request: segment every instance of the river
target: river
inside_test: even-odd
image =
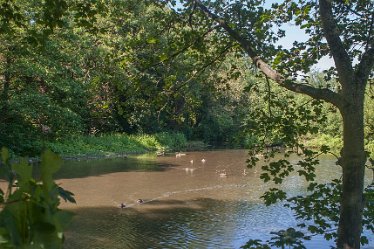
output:
[[[218,151],[190,152],[179,157],[174,155],[159,157],[147,155],[125,158],[106,159],[90,161],[67,161],[57,175],[57,182],[64,188],[75,193],[77,204],[63,203],[62,208],[72,210],[76,215],[66,234],[65,249],[104,248],[117,249],[150,248],[239,248],[250,239],[268,239],[270,232],[294,226],[298,223],[291,212],[280,204],[266,207],[259,198],[270,185],[264,183],[259,179],[261,162],[255,169],[246,169],[247,152],[243,150],[224,150]],[[332,157],[323,157],[317,171],[319,182],[326,182],[334,178],[339,178],[339,168]],[[283,186],[291,193],[296,194],[305,191],[306,182],[296,176],[289,176]],[[334,243],[328,242],[317,236],[306,243],[307,248],[328,248]],[[374,235],[369,235],[370,244],[363,248],[374,248]],[[371,172],[367,173],[367,182],[371,181]],[[125,204],[126,208],[119,208],[121,203]],[[143,203],[137,203],[138,199],[142,199]],[[290,158],[296,163],[297,158]]]

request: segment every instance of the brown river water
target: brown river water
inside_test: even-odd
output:
[[[90,161],[67,161],[56,177],[62,187],[74,193],[78,204],[63,203],[62,208],[72,210],[76,215],[66,234],[65,249],[94,249],[104,248],[115,249],[140,248],[239,248],[252,238],[268,239],[270,232],[294,226],[298,223],[293,216],[291,211],[279,204],[266,208],[259,198],[270,185],[264,183],[259,179],[261,162],[255,169],[247,169],[245,162],[248,156],[246,150],[223,150],[219,151],[189,152],[185,155],[178,157],[173,154],[161,157],[146,155],[126,158],[106,159]],[[323,157],[317,171],[320,183],[340,176],[339,169],[333,157]],[[293,194],[302,193],[307,183],[297,176],[289,176],[284,184],[284,188]],[[306,243],[307,248],[328,248],[334,243],[324,241],[321,237],[316,237],[310,242]],[[368,248],[374,248],[374,236],[369,235],[370,243]],[[367,183],[371,181],[371,172],[368,172]],[[123,209],[119,208],[121,202],[127,206]],[[292,162],[297,163],[297,158],[291,158]],[[137,199],[142,199],[144,203],[137,203]]]

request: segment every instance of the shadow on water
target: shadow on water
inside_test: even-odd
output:
[[[109,248],[113,249],[176,248],[210,248],[214,249],[233,248],[240,248],[250,239],[260,239],[264,241],[271,238],[270,232],[297,226],[297,222],[289,210],[277,205],[265,208],[263,204],[246,201],[226,201],[207,198],[200,198],[191,200],[159,200],[150,202],[146,204],[139,204],[131,208],[101,207],[73,209],[76,215],[66,234],[65,249],[86,248],[94,249]],[[325,241],[322,236],[316,236],[310,241],[306,241],[305,246],[309,249],[329,248],[334,245],[333,241]],[[362,248],[372,249],[370,245]],[[370,238],[371,244],[374,238]]]
[[[257,213],[261,211],[261,205],[248,202],[239,202],[216,200],[208,198],[201,198],[187,201],[175,200],[159,200],[139,205],[133,208],[126,208],[122,209],[113,207],[89,208],[80,208],[73,210],[77,215],[66,235],[65,249],[81,248],[127,248],[131,249],[156,248],[239,248],[248,240],[250,235],[254,235],[252,230],[257,228],[260,234],[269,227],[282,226],[282,222],[290,217],[288,213],[276,214],[267,211],[263,216],[248,216],[248,213]],[[279,220],[275,225],[265,221],[270,215],[274,217],[278,214]],[[258,228],[259,223],[267,227]]]
[[[102,159],[73,161],[73,160],[64,161],[63,165],[61,168],[54,176],[55,179],[65,179],[82,178],[90,176],[96,176],[113,173],[120,172],[128,172],[132,171],[143,172],[160,171],[164,171],[175,165],[171,164],[159,163],[153,157],[149,156],[150,157],[139,157],[117,158],[110,158]]]
[[[202,152],[190,153],[183,157],[153,157],[97,160],[91,161],[67,162],[57,176],[65,188],[75,193],[78,204],[64,206],[77,214],[66,234],[65,249],[111,248],[115,249],[124,248],[134,249],[141,248],[239,248],[250,239],[268,240],[270,236],[270,232],[297,226],[297,222],[291,211],[278,204],[267,207],[260,202],[259,197],[266,187],[259,178],[259,172],[248,170],[246,175],[242,174],[245,167],[246,151],[220,151],[218,152]],[[340,176],[340,170],[331,158],[325,158],[317,169],[320,183],[326,182]],[[305,182],[295,176],[290,176],[284,184],[286,190],[295,194],[302,193],[305,189]],[[326,242],[322,237],[314,236],[311,242],[305,242],[308,249],[330,248],[333,242]],[[369,235],[370,246],[364,249],[373,249],[374,237]],[[227,169],[227,177],[220,177],[219,172]],[[121,202],[127,204],[125,209],[118,208]],[[138,198],[143,198],[143,204],[137,204]],[[294,164],[298,158],[292,158]],[[203,157],[207,162],[201,163]]]

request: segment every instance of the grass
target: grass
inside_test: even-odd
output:
[[[73,137],[67,140],[56,142],[51,142],[47,144],[48,148],[64,157],[95,156],[106,156],[141,153],[145,153],[155,151],[175,151],[185,149],[187,142],[183,134],[179,133],[168,133],[164,132],[151,135],[140,134],[136,135],[128,135],[123,133],[105,134],[98,136],[85,136],[81,135]]]
[[[373,160],[374,158],[374,141],[367,141],[366,144],[365,148],[366,150],[369,154],[369,155]]]
[[[304,145],[310,148],[319,148],[323,145],[327,145],[331,150],[334,154],[340,155],[340,151],[343,145],[343,143],[342,138],[324,134],[320,134],[314,137],[310,137],[304,141]],[[365,149],[368,153],[369,157],[374,158],[374,141],[366,140],[365,143]]]
[[[334,137],[330,135],[324,134],[319,134],[319,135],[311,137],[309,137],[302,143],[306,146],[310,148],[321,148],[322,144],[327,146],[332,150],[330,151],[336,154],[339,155],[343,144],[342,139],[338,137]]]

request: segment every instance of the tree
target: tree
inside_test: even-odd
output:
[[[0,98],[0,109],[2,114],[0,118],[0,133],[2,138],[0,142],[0,146],[6,146],[19,154],[25,153],[26,149],[28,153],[39,153],[43,146],[41,140],[60,138],[72,133],[80,132],[83,128],[83,120],[88,114],[82,106],[86,106],[87,97],[85,92],[86,88],[82,83],[83,74],[79,64],[82,55],[73,47],[77,39],[69,28],[55,32],[43,41],[43,45],[32,39],[34,30],[44,29],[42,25],[25,22],[21,27],[0,34],[3,43],[0,47],[0,78],[4,78],[0,83],[2,87],[2,98]],[[21,9],[35,10],[32,6],[25,4]]]
[[[271,9],[262,8],[263,1],[254,0],[248,1],[195,1],[182,1],[185,6],[178,11],[185,12],[187,16],[193,16],[211,21],[208,25],[204,22],[209,28],[214,27],[224,35],[237,42],[252,62],[263,74],[267,78],[272,80],[282,87],[296,93],[306,94],[314,99],[330,103],[338,108],[343,120],[343,146],[339,162],[342,167],[343,179],[337,244],[338,248],[360,248],[360,236],[362,229],[362,213],[364,205],[363,195],[364,187],[364,172],[366,160],[366,155],[364,147],[364,102],[367,83],[373,71],[374,61],[374,2],[369,0],[359,1],[334,1],[328,0],[310,1],[306,0],[294,1],[288,0],[280,4],[273,4]],[[325,72],[327,76],[336,76],[341,88],[336,91],[328,87],[317,87],[309,85],[305,79],[301,83],[296,77],[305,76],[320,57],[329,55],[334,59],[335,67]],[[306,42],[295,42],[290,50],[274,47],[274,42],[285,35],[280,26],[284,23],[294,23],[302,29],[310,36]],[[205,14],[203,18],[199,13]]]
[[[221,107],[217,110],[212,110],[213,105],[220,105],[220,100],[216,101],[223,92],[217,90],[236,83],[224,81],[225,71],[239,71],[227,63],[228,59],[221,56],[222,51],[226,53],[232,48],[232,41],[216,45],[212,39],[216,39],[209,30],[191,27],[186,20],[181,19],[169,9],[154,2],[144,1],[140,3],[135,1],[127,1],[107,4],[108,15],[104,17],[98,17],[95,27],[99,30],[106,30],[96,34],[90,39],[99,41],[96,47],[102,50],[100,57],[92,53],[92,58],[95,62],[90,68],[90,79],[97,87],[103,96],[107,92],[107,96],[93,100],[99,107],[101,101],[106,108],[108,116],[112,116],[112,121],[119,123],[119,130],[130,133],[139,132],[152,133],[167,130],[180,131],[191,137],[199,139],[204,138],[206,142],[219,142],[226,139],[212,138],[218,135],[214,132],[208,134],[214,127],[217,131],[224,127],[226,131],[233,127],[230,122],[232,111],[228,111],[226,115],[221,115]],[[232,106],[234,101],[226,101],[225,107]],[[205,53],[208,46],[211,53]],[[101,57],[108,58],[102,61]]]
[[[330,0],[286,0],[281,4],[273,4],[271,9],[264,9],[262,0],[205,1],[193,0],[171,1],[144,1],[146,6],[132,2],[126,2],[118,8],[112,6],[108,9],[109,1],[57,0],[40,1],[0,1],[0,34],[7,42],[2,44],[0,63],[2,87],[0,109],[3,114],[12,109],[11,96],[20,87],[25,89],[29,81],[40,91],[33,96],[40,101],[42,106],[51,99],[58,101],[62,85],[75,81],[92,83],[93,100],[100,100],[90,110],[101,119],[117,115],[124,119],[125,126],[131,122],[153,129],[156,121],[161,128],[164,124],[159,119],[174,121],[169,126],[183,125],[186,119],[195,125],[198,117],[208,113],[222,121],[215,124],[230,124],[231,116],[215,111],[205,112],[200,102],[208,96],[198,96],[206,89],[210,90],[215,74],[204,74],[205,70],[231,52],[240,49],[236,54],[250,60],[264,75],[267,86],[271,80],[283,88],[332,104],[340,111],[343,121],[343,136],[344,144],[339,162],[342,167],[343,178],[337,246],[341,248],[359,248],[362,225],[364,167],[366,159],[364,147],[364,103],[366,86],[372,72],[374,61],[374,3],[369,0],[352,1]],[[31,45],[52,45],[50,52],[71,39],[48,40],[56,30],[70,28],[72,23],[89,30],[92,34],[74,30],[76,44],[87,43],[83,47],[90,52],[86,58],[81,53],[76,67],[83,67],[84,73],[67,77],[58,84],[59,73],[72,73],[71,68],[60,69],[55,73],[35,73],[35,68],[50,68],[44,64],[52,63],[52,68],[60,66],[60,59],[52,60],[54,56],[36,53]],[[326,78],[337,78],[339,86],[334,88],[330,85],[312,85],[307,78],[312,66],[323,56],[332,56],[336,66],[326,71]],[[285,23],[294,23],[310,36],[306,42],[295,42],[290,50],[277,47],[273,43],[286,35],[281,26]],[[274,174],[264,174],[263,178],[279,182],[293,168],[284,161],[271,166],[278,167],[278,173],[270,167],[264,169]],[[40,125],[45,124],[44,116],[52,116],[47,113],[38,113],[34,118],[27,115],[21,116],[16,113],[13,124],[21,121],[32,130],[36,127],[29,120],[41,120]],[[287,108],[287,102],[277,101],[287,112],[283,120],[301,116],[306,109]],[[298,130],[297,124],[289,124],[280,128],[295,133],[315,132],[314,128]],[[131,22],[147,8],[149,18],[163,25],[148,24],[144,18]],[[29,61],[27,73],[20,71],[18,61],[23,58]],[[43,84],[46,79],[56,91],[47,96]],[[72,103],[58,103],[67,110],[80,105],[73,101]],[[306,178],[313,179],[313,167],[308,171],[300,171]],[[70,51],[66,63],[70,65],[75,54]],[[315,101],[314,113],[320,113],[319,103]],[[104,14],[108,10],[116,16],[112,19]],[[125,16],[136,7],[140,8],[133,15]],[[123,15],[127,22],[123,25],[120,10],[124,10]],[[304,154],[315,155],[303,147]],[[283,199],[284,193],[274,191],[270,195],[277,193]],[[170,3],[176,7],[167,8],[164,3]],[[200,81],[209,81],[207,89]],[[273,97],[269,90],[269,108]],[[312,166],[318,161],[312,160],[307,164]],[[302,116],[305,122],[312,115]],[[279,169],[286,168],[279,178]],[[123,37],[117,41],[111,38],[118,38],[117,34]],[[39,67],[39,59],[46,61]],[[280,138],[275,135],[269,142]],[[100,45],[96,38],[105,43]],[[148,9],[148,3],[155,4]],[[96,49],[86,49],[99,45]]]
[[[230,110],[237,101],[223,96],[219,90],[231,84],[223,81],[226,70],[239,71],[230,65],[225,66],[223,62],[229,60],[217,55],[230,50],[232,46],[232,41],[215,46],[210,31],[190,27],[186,21],[178,18],[171,10],[152,1],[144,1],[140,3],[133,1],[105,2],[65,1],[63,5],[56,5],[56,14],[52,17],[44,13],[56,2],[18,1],[8,5],[4,2],[0,35],[3,41],[0,47],[0,109],[2,114],[0,118],[0,145],[6,146],[17,154],[30,155],[38,154],[50,141],[65,139],[69,136],[79,133],[91,134],[122,131],[130,133],[140,132],[151,133],[163,131],[181,131],[197,140],[203,137],[206,142],[224,143],[234,131],[232,118],[239,119],[237,113]],[[225,130],[226,137],[217,135],[217,131]],[[204,53],[207,46],[212,54]],[[219,71],[219,78],[213,70]],[[228,111],[220,112],[225,107]],[[220,106],[213,110],[214,105]]]

